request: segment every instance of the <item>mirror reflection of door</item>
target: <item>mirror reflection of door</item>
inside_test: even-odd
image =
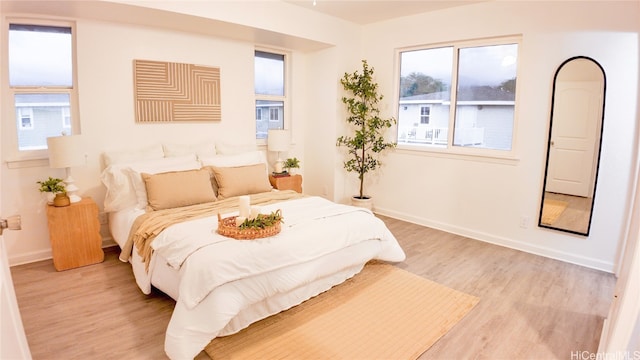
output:
[[[600,65],[590,58],[577,57],[568,60],[559,67],[554,80],[554,89],[552,102],[551,123],[548,147],[547,167],[545,171],[545,181],[539,221],[540,226],[583,235],[589,235],[599,158],[605,89],[605,75]]]
[[[599,140],[597,131],[601,117],[602,82],[593,81],[557,81],[555,89],[555,99],[553,126],[549,151],[549,164],[546,191],[584,197],[590,197],[593,189],[592,185],[596,165],[595,150]]]

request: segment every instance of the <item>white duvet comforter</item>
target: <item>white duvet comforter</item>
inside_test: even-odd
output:
[[[152,245],[155,252],[167,260],[170,266],[180,270],[179,296],[166,334],[165,349],[171,359],[192,359],[215,337],[235,333],[251,323],[295,305],[347,279],[360,271],[368,260],[402,261],[406,257],[396,240],[381,220],[376,218],[369,210],[334,203],[319,197],[307,197],[262,207],[262,213],[268,213],[281,208],[284,219],[281,232],[276,236],[254,240],[236,240],[216,234],[217,218],[213,217],[190,221],[171,226],[158,235]],[[232,213],[223,216],[236,215]]]

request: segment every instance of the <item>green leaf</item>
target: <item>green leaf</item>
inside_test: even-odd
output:
[[[352,129],[352,136],[344,135],[337,138],[336,145],[346,147],[349,157],[344,163],[344,167],[347,172],[356,172],[360,181],[360,196],[364,195],[363,191],[365,174],[378,168],[382,163],[370,153],[377,154],[387,149],[395,147],[395,143],[386,141],[384,137],[384,131],[396,124],[396,118],[380,118],[378,104],[385,97],[378,93],[378,85],[373,78],[374,69],[368,65],[367,60],[362,60],[362,67],[361,72],[345,73],[340,82],[349,95],[341,97],[349,115],[345,119]]]

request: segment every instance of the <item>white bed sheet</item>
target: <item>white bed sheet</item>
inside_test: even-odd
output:
[[[150,263],[149,272],[145,271],[145,266],[140,255],[134,250],[129,261],[131,263],[132,269],[136,283],[143,293],[147,295],[151,293],[151,284],[155,287],[176,300],[178,296],[179,278],[179,271],[169,266],[167,261],[158,255],[153,257]],[[110,231],[115,241],[121,249],[127,240],[132,225],[136,217],[144,213],[144,211],[134,206],[115,212],[108,213]]]
[[[202,269],[210,256],[241,243],[249,247],[254,246],[253,242],[216,239],[217,218],[201,219],[175,225],[162,232],[154,242],[154,250],[148,274],[135,250],[131,261],[136,281],[144,293],[150,293],[151,284],[178,301],[166,333],[165,350],[171,359],[192,359],[215,337],[234,333],[254,322],[298,304],[340,283],[358,273],[368,260],[403,261],[405,256],[397,241],[380,220],[366,210],[338,205],[321,198],[286,201],[274,208],[283,208],[286,226],[304,225],[315,229],[314,233],[306,234],[283,228],[282,236],[292,233],[301,238],[314,237],[321,242],[335,242],[334,236],[340,237],[337,242],[343,244],[336,248],[323,244],[325,252],[314,257],[297,247],[294,255],[283,253],[287,266],[265,266],[276,260],[278,252],[271,251],[269,261],[255,259],[261,252],[241,250],[249,255],[248,259],[239,258],[227,265],[207,272]],[[133,208],[110,215],[110,226],[114,237],[121,247],[127,239],[131,224],[142,211]],[[363,212],[369,222],[361,229],[348,222],[363,218]],[[325,222],[343,218],[344,208],[352,217],[337,223]],[[336,230],[328,237],[318,230],[323,227]],[[320,226],[311,224],[313,217],[324,221]],[[340,241],[343,232],[356,237],[357,241],[347,237]],[[258,263],[258,269],[246,268],[242,265]],[[362,236],[372,237],[365,239],[358,239]],[[234,276],[239,272],[243,276]]]

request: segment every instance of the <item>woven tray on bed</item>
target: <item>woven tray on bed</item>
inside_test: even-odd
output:
[[[242,229],[236,226],[236,220],[237,216],[233,216],[225,218],[221,218],[221,216],[218,212],[218,228],[217,232],[222,235],[225,236],[240,240],[251,240],[277,235],[281,230],[280,220],[273,225],[262,228],[246,228]]]

